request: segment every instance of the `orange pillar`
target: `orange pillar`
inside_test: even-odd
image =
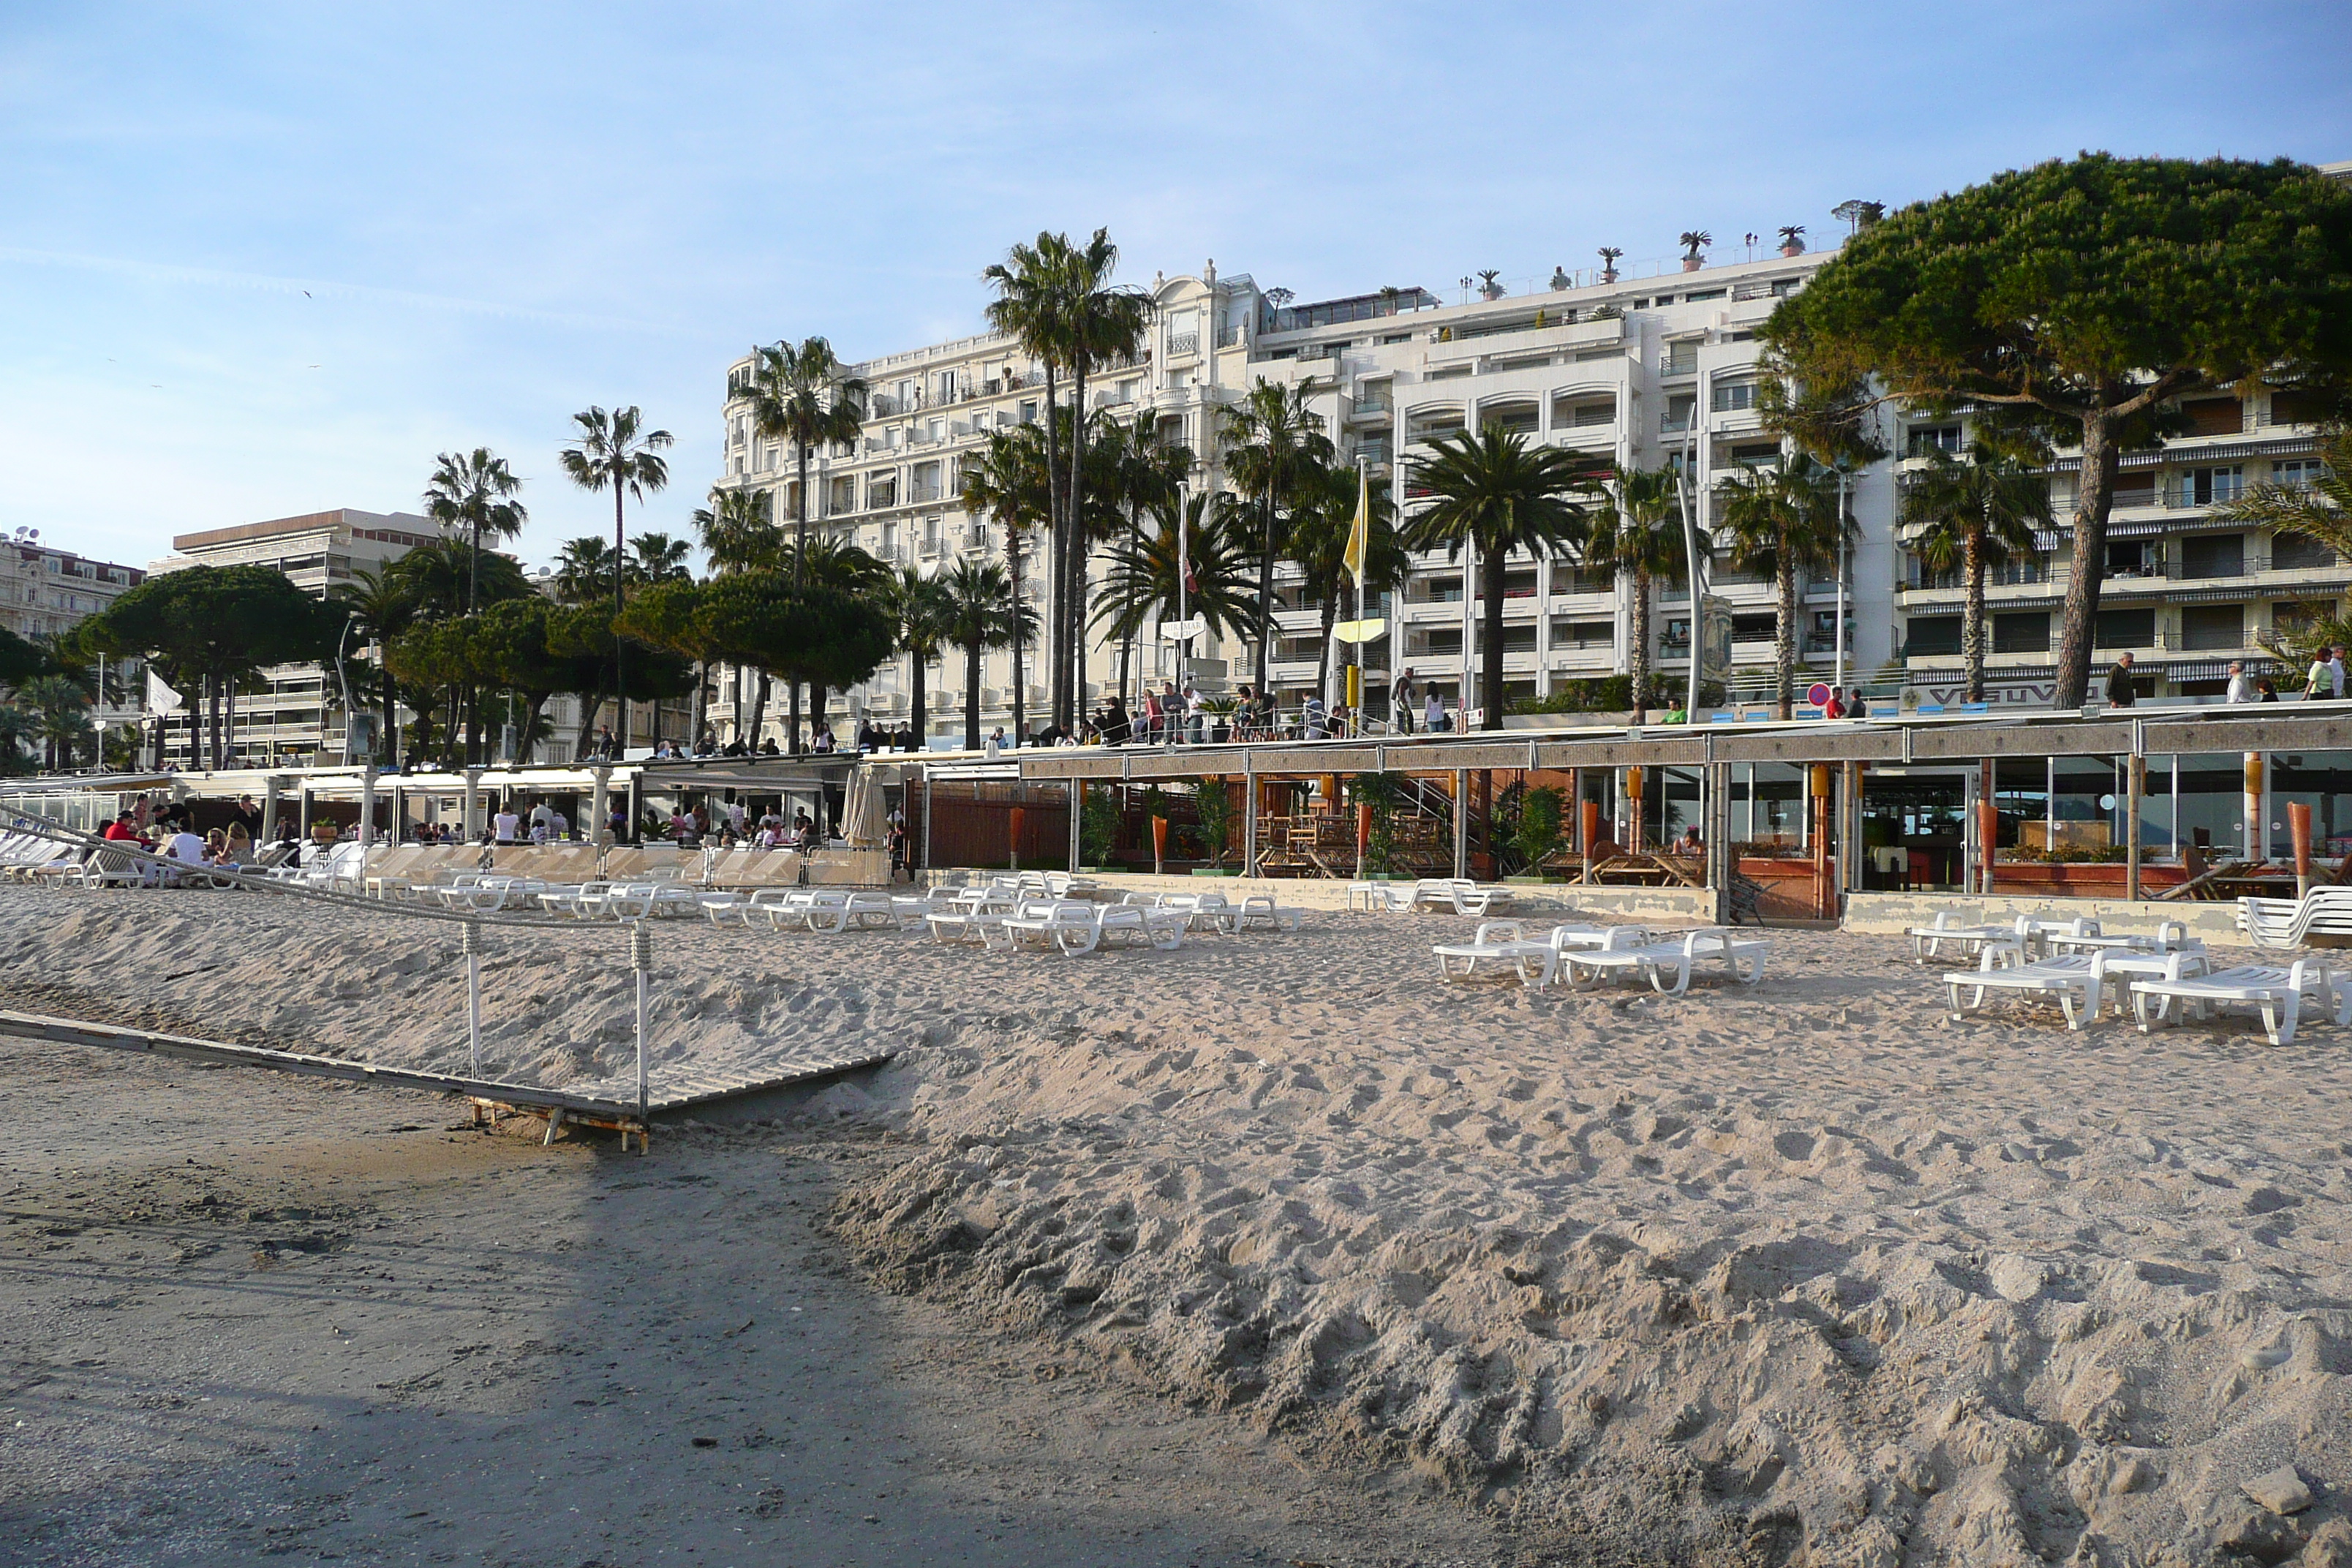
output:
[[[1008,815],[1009,829],[1009,851],[1010,868],[1017,871],[1022,836],[1025,821],[1025,808],[1017,805],[1011,808]]]
[[[2287,807],[2299,897],[2308,894],[2312,882],[2312,808],[2307,803],[2293,802]]]

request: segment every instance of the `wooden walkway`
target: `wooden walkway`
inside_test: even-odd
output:
[[[509,1109],[549,1118],[549,1137],[566,1120],[609,1127],[636,1136],[643,1151],[648,1117],[827,1078],[887,1062],[897,1052],[887,1048],[772,1064],[749,1071],[672,1068],[649,1078],[647,1103],[641,1110],[635,1099],[634,1071],[562,1089],[376,1065],[356,1060],[216,1041],[0,1009],[0,1033],[44,1041],[130,1050],[219,1065],[255,1067],[310,1076],[466,1095],[480,1108]]]

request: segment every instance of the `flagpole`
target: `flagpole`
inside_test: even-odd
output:
[[[1189,521],[1185,496],[1180,488],[1179,502],[1178,624],[1182,626],[1188,621],[1187,582],[1189,575]],[[1177,686],[1180,695],[1189,688],[1189,662],[1191,637],[1187,635],[1178,638]]]
[[[1364,680],[1361,651],[1365,644],[1363,574],[1368,563],[1369,546],[1369,521],[1367,517],[1364,535],[1360,545],[1360,552],[1354,573],[1356,641],[1350,645],[1352,656],[1349,667],[1356,671],[1356,679],[1349,684],[1351,718],[1358,734],[1363,733]],[[1359,515],[1365,516],[1368,511],[1368,461],[1365,455],[1359,451],[1356,458],[1360,483]]]

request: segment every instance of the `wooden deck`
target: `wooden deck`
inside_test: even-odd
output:
[[[766,1065],[751,1073],[673,1067],[649,1078],[647,1101],[640,1108],[635,1097],[634,1068],[627,1073],[559,1089],[375,1065],[362,1061],[235,1044],[0,1009],[0,1035],[132,1051],[221,1065],[253,1067],[303,1075],[466,1095],[480,1109],[546,1116],[551,1135],[566,1120],[611,1128],[636,1137],[643,1151],[648,1118],[754,1093],[805,1083],[887,1062],[897,1052],[888,1048]]]

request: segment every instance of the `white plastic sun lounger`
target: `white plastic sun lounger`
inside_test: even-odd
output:
[[[1539,987],[1550,984],[1559,973],[1561,953],[1571,949],[1629,951],[1654,944],[1649,929],[1637,926],[1600,927],[1560,924],[1540,938],[1527,937],[1520,921],[1482,921],[1471,942],[1437,944],[1433,947],[1442,976],[1449,979],[1471,977],[1480,963],[1507,963],[1516,970],[1522,984]]]
[[[2070,1030],[2080,1031],[2097,1016],[2105,981],[2103,954],[2069,954],[2028,963],[2020,941],[1986,943],[1976,970],[1947,973],[1944,977],[1949,998],[1948,1019],[1960,1023],[1968,1011],[1982,1009],[1988,992],[1998,991],[2031,996],[2048,996],[2057,1000]],[[1974,994],[1964,1008],[1960,995],[1965,989]]]
[[[1002,922],[1012,946],[1018,948],[1028,943],[1055,948],[1067,957],[1097,951],[1103,931],[1097,905],[1066,900],[1041,906],[1033,905]]]
[[[2024,934],[2016,921],[2006,924],[1966,924],[1955,911],[1938,910],[1931,926],[1911,928],[1906,933],[1912,941],[1915,965],[1946,956],[1945,949],[1948,945],[1957,950],[1955,955],[1964,959],[1976,956],[1988,943],[2005,942],[2022,942]]]
[[[1557,968],[1573,986],[1588,969],[1596,980],[1613,973],[1638,973],[1661,994],[1680,995],[1686,992],[1694,969],[1705,960],[1722,962],[1732,979],[1745,985],[1761,981],[1769,953],[1769,942],[1759,938],[1741,939],[1727,928],[1706,927],[1636,947],[1582,949],[1563,946],[1558,952]]]
[[[2144,1034],[2151,1027],[2148,1000],[2157,999],[2155,1021],[2169,1021],[2175,1001],[2184,1013],[2233,1005],[2258,1008],[2268,1041],[2275,1047],[2292,1044],[2305,997],[2311,996],[2339,1028],[2352,1024],[2352,979],[2316,960],[2298,960],[2290,966],[2248,965],[2200,973],[2202,953],[2181,952],[2170,955],[2163,975],[2130,983],[2135,1020]]]
[[[1272,895],[1252,895],[1244,897],[1232,916],[1231,928],[1237,934],[1255,927],[1279,931],[1295,932],[1301,929],[1306,912],[1302,910],[1279,906]]]
[[[1118,945],[1148,945],[1161,952],[1181,947],[1190,919],[1178,911],[1129,905],[1094,906],[1101,947],[1107,949]]]

